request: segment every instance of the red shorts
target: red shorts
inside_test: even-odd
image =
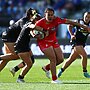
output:
[[[51,46],[54,48],[56,48],[60,46],[58,43],[58,41],[51,42],[45,41],[43,42],[39,42],[38,44],[41,50],[43,51]]]

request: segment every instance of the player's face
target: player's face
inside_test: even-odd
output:
[[[90,21],[90,14],[86,13],[85,13],[84,17],[84,21],[87,23],[89,23]]]
[[[52,22],[54,18],[54,14],[53,11],[48,11],[45,13],[45,17],[47,21],[48,22]]]

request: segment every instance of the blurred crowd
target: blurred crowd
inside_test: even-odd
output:
[[[57,15],[59,15],[65,17],[70,15],[71,14],[75,13],[75,11],[81,11],[79,10],[89,9],[90,7],[90,0],[0,0],[0,16],[8,16],[12,17],[16,19],[18,19],[24,15],[27,8],[28,9],[30,7],[37,9],[40,14],[43,15],[43,13],[46,7],[51,7],[55,9]]]

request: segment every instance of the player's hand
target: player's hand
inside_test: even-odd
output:
[[[75,35],[71,35],[71,40],[72,40],[76,39]]]

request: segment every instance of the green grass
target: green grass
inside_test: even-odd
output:
[[[0,90],[77,90],[75,89],[80,90],[90,90],[90,79],[85,78],[83,75],[82,70],[81,61],[82,60],[78,59],[74,62],[72,64],[62,75],[59,79],[60,80],[64,83],[62,84],[53,84],[49,83],[51,82],[51,79],[49,79],[44,75],[46,74],[42,71],[41,67],[50,62],[46,59],[36,59],[36,62],[35,63],[31,69],[25,77],[25,79],[26,83],[16,83],[16,80],[20,72],[20,71],[17,72],[15,76],[16,77],[12,77],[11,73],[9,71],[10,68],[16,65],[20,62],[21,62],[20,60],[14,61],[10,61],[0,74]],[[90,71],[90,59],[88,59],[88,71]],[[57,70],[58,69],[62,66],[63,62],[61,65],[57,66]]]

